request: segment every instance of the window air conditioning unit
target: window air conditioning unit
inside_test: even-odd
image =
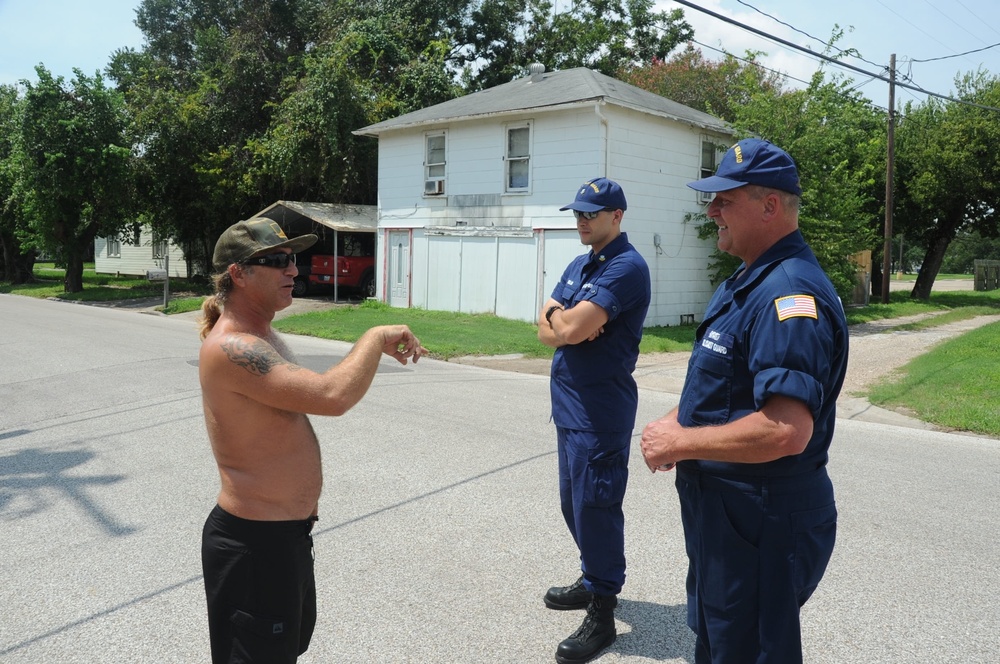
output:
[[[713,192],[698,192],[698,198],[701,203],[709,203],[713,200],[714,194]]]
[[[425,182],[425,195],[440,195],[444,193],[444,180],[429,180]]]

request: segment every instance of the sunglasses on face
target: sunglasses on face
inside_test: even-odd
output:
[[[294,253],[281,253],[279,252],[251,258],[241,262],[246,265],[258,265],[283,269],[289,267],[287,266],[296,264],[296,258]]]
[[[604,209],[592,212],[587,212],[574,210],[574,215],[577,219],[582,218],[588,220],[592,220],[596,219],[601,212],[610,211],[614,211],[616,208],[604,208]]]

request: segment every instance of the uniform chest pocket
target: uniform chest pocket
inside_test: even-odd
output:
[[[723,377],[731,379],[734,371],[733,366],[732,349],[723,349],[728,352],[713,351],[703,347],[697,350],[693,359],[694,365],[701,371],[708,372]]]
[[[567,305],[573,304],[578,298],[578,294],[580,290],[579,286],[574,284],[575,285],[564,285],[561,291],[561,300]]]
[[[716,425],[728,422],[730,417],[734,368],[733,348],[731,346],[720,349],[706,346],[705,340],[694,351],[690,363],[679,414],[683,425]]]

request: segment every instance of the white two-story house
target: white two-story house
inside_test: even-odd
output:
[[[703,211],[706,199],[685,183],[714,173],[717,161],[734,139],[730,129],[717,118],[585,68],[547,72],[534,64],[530,76],[362,128],[354,133],[378,138],[378,256],[377,297],[395,306],[473,313],[486,312],[513,319],[534,321],[570,259],[588,250],[579,241],[572,214],[558,209],[572,201],[581,183],[601,175],[621,183],[629,203],[621,228],[650,265],[653,297],[646,325],[675,325],[700,319],[713,289],[708,268],[713,242],[699,239],[695,223],[686,223],[686,216]]]

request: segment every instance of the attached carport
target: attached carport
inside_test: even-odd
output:
[[[337,263],[338,249],[341,245],[337,236],[342,233],[365,233],[374,236],[377,230],[377,207],[372,205],[359,205],[290,201],[278,201],[253,216],[271,219],[278,223],[290,238],[315,232],[320,238],[319,245],[332,247],[330,254],[334,256],[334,264]],[[333,282],[335,300],[339,300],[338,284],[335,278]],[[374,263],[378,265],[377,255]]]

